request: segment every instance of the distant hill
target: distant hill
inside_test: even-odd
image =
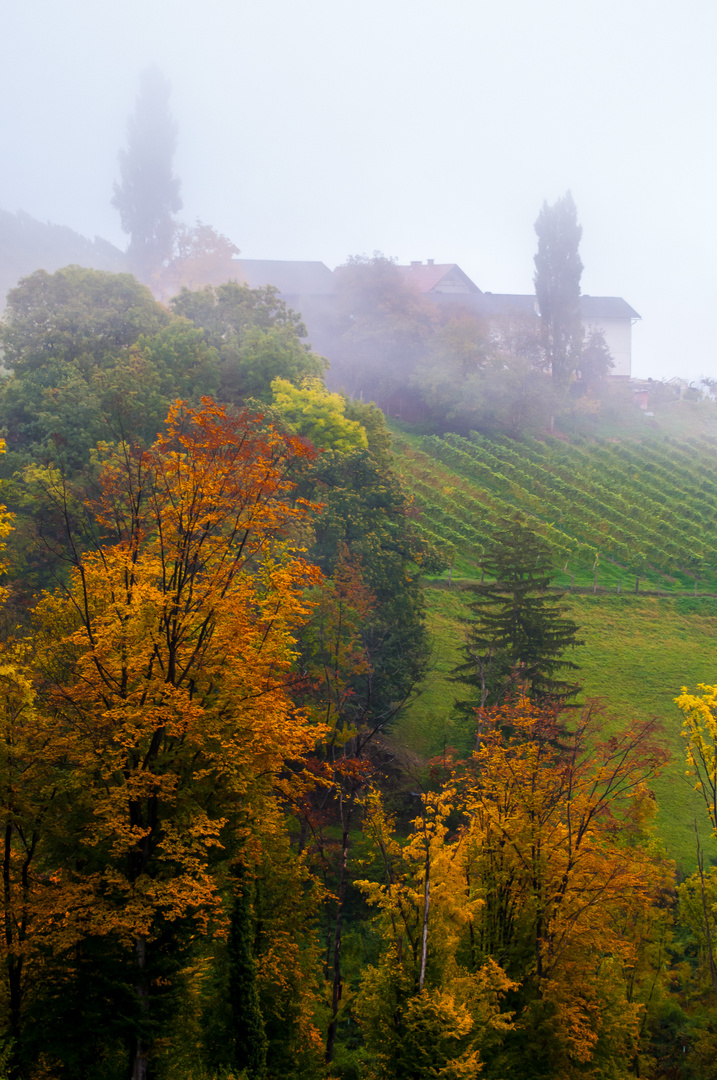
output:
[[[20,279],[39,269],[53,272],[67,265],[74,264],[89,268],[114,272],[128,271],[125,254],[113,245],[99,237],[91,241],[68,227],[40,221],[21,211],[15,214],[0,209],[0,308],[4,307],[6,293],[17,284]]]

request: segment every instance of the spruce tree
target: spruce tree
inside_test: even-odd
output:
[[[119,210],[123,230],[130,236],[128,255],[132,269],[140,280],[148,284],[171,255],[175,229],[173,214],[181,209],[180,182],[173,174],[172,161],[177,141],[177,129],[169,109],[170,84],[157,68],[149,68],[142,73],[140,90],[133,115],[129,118],[127,147],[119,153],[121,183],[115,184],[112,205]]]
[[[565,651],[584,642],[578,640],[579,625],[565,616],[561,592],[550,589],[553,568],[549,546],[530,530],[520,517],[500,521],[482,561],[487,579],[470,587],[476,598],[469,606],[471,612],[463,661],[454,670],[452,678],[474,688],[474,695],[459,708],[467,712],[478,706],[498,704],[510,697],[518,683],[526,685],[531,699],[541,703],[565,703],[579,692],[580,686],[558,676],[578,669],[577,665],[564,657]]]
[[[538,236],[538,250],[534,260],[536,268],[534,281],[541,319],[541,336],[546,362],[550,365],[554,382],[564,386],[569,382],[574,371],[580,367],[583,337],[580,308],[580,281],[583,268],[578,249],[583,230],[577,221],[577,212],[571,193],[567,193],[550,207],[545,201],[535,224],[535,230]]]

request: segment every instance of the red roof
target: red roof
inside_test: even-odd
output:
[[[462,292],[480,295],[481,291],[456,264],[436,264],[430,259],[426,264],[419,262],[414,262],[406,266],[400,265],[396,267],[416,291],[423,294],[442,291],[458,293]]]

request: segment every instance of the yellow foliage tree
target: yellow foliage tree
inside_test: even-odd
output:
[[[693,779],[695,788],[703,797],[715,840],[717,840],[717,685],[699,684],[697,688],[702,694],[690,694],[685,687],[676,702],[683,714],[682,735],[686,742],[687,776]],[[699,834],[696,826],[698,872],[679,887],[682,916],[695,934],[711,991],[717,995],[717,869],[712,867],[705,871],[704,856],[699,840]]]
[[[313,454],[301,440],[281,435],[245,414],[230,416],[207,399],[197,411],[178,403],[168,416],[168,433],[144,453],[123,446],[104,466],[101,499],[94,509],[106,540],[100,549],[79,559],[67,587],[39,604],[36,667],[43,684],[41,707],[53,734],[53,753],[63,768],[63,799],[74,808],[73,855],[55,866],[45,884],[50,909],[44,937],[58,951],[86,939],[110,935],[134,955],[135,991],[141,1013],[131,1049],[131,1076],[136,1080],[146,1076],[154,942],[182,924],[204,931],[224,926],[221,863],[250,841],[263,807],[270,808],[275,795],[300,782],[286,763],[300,761],[316,739],[316,729],[291,698],[297,631],[309,613],[304,590],[320,581],[320,573],[305,562],[292,539],[313,507],[291,499],[293,486],[286,474],[293,460]],[[265,828],[280,828],[280,818],[267,808]]]
[[[285,379],[275,378],[271,384],[275,407],[293,430],[310,439],[317,448],[345,452],[368,448],[368,439],[365,429],[360,423],[345,416],[346,400],[340,394],[328,392],[320,379],[306,379],[300,388]]]
[[[480,746],[474,756],[474,776],[467,784],[465,801],[469,858],[464,865],[473,893],[485,900],[472,930],[477,960],[492,955],[521,986],[516,1023],[526,1058],[540,1056],[551,1077],[566,1078],[609,1062],[628,1065],[637,1052],[641,1004],[629,993],[629,979],[637,958],[637,945],[629,925],[649,911],[670,872],[649,840],[654,803],[646,784],[663,765],[667,754],[655,741],[654,724],[635,725],[619,733],[605,734],[599,710],[589,705],[567,726],[559,725],[554,713],[524,700],[481,715]]]
[[[484,1049],[499,1042],[513,1026],[501,1003],[507,992],[517,987],[491,958],[474,967],[461,947],[482,900],[470,896],[463,870],[465,837],[449,842],[448,818],[459,806],[457,787],[449,782],[441,791],[421,795],[421,808],[406,844],[397,842],[394,820],[385,812],[380,796],[374,791],[366,799],[366,831],[379,855],[384,869],[384,882],[361,881],[356,883],[380,912],[379,922],[384,942],[380,963],[365,970],[355,1009],[374,1063],[368,1075],[379,1080],[408,1077],[439,1077],[450,1080],[473,1077],[481,1070]]]

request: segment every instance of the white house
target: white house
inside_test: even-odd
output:
[[[435,264],[433,259],[424,264],[420,261],[397,267],[417,291],[443,306],[449,303],[460,303],[488,321],[514,316],[540,318],[536,295],[498,294],[481,291],[456,264]],[[594,330],[601,331],[614,362],[611,377],[630,378],[632,326],[641,316],[621,297],[597,297],[583,294],[580,298],[582,322],[586,337]]]

